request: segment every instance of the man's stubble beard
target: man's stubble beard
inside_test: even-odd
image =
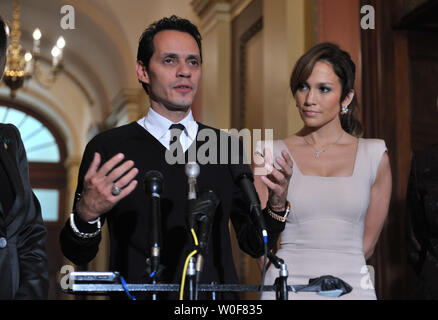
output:
[[[163,106],[168,110],[174,112],[187,112],[190,108],[193,103],[194,99],[191,100],[190,103],[184,104],[176,104],[171,102],[171,101],[157,97],[149,88],[149,96],[152,101],[154,101]]]

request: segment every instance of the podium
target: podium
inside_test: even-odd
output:
[[[119,293],[128,292],[133,295],[137,293],[147,293],[154,294],[166,292],[179,292],[181,287],[180,284],[160,284],[128,283],[124,284],[120,282],[120,275],[116,272],[71,272],[69,275],[69,283],[68,288],[63,288],[63,292],[70,294],[81,295],[109,295],[113,293]],[[197,292],[210,293],[210,299],[215,301],[218,293],[229,292],[260,292],[261,285],[218,284],[217,284],[214,283],[210,284],[198,284],[196,288]],[[280,294],[279,291],[289,291],[296,292],[296,286],[285,286],[278,284],[272,285],[263,285],[263,292],[272,291],[277,291],[277,299],[287,300],[287,296]],[[188,287],[188,300],[196,300],[197,295],[190,291],[190,284]]]
[[[226,292],[263,292],[276,291],[276,300],[288,300],[289,292],[299,293],[300,292],[313,292],[330,297],[338,297],[352,291],[352,287],[341,279],[329,275],[323,276],[309,280],[309,284],[305,285],[287,285],[288,272],[287,267],[283,260],[277,257],[273,254],[269,254],[270,259],[275,268],[279,269],[279,274],[273,285],[255,285],[221,284],[214,283],[208,284],[201,284],[197,283],[197,276],[193,267],[186,273],[187,287],[185,285],[181,294],[181,284],[172,284],[154,283],[150,284],[142,283],[136,283],[128,284],[118,272],[71,272],[69,275],[69,283],[67,288],[62,288],[65,293],[84,295],[109,295],[113,293],[121,293],[125,292],[130,299],[135,300],[135,297],[130,294],[139,293],[150,293],[153,300],[156,300],[157,294],[160,293],[180,292],[180,298],[184,298],[184,293],[189,300],[198,300],[198,292],[210,293],[210,300],[217,300],[217,293]]]
[[[338,278],[329,275],[309,280],[309,284],[305,285],[287,285],[287,270],[281,269],[273,285],[250,285],[228,284],[199,284],[195,285],[189,281],[185,291],[188,300],[198,300],[198,293],[210,293],[210,300],[217,300],[217,294],[225,292],[276,292],[276,300],[288,300],[289,292],[299,293],[300,292],[314,292],[329,297],[338,297],[352,291],[352,287],[347,283]],[[115,293],[121,293],[125,292],[130,299],[136,300],[131,294],[140,293],[150,293],[153,298],[159,293],[180,292],[181,286],[178,284],[169,284],[155,283],[151,284],[137,283],[127,284],[118,272],[71,272],[69,275],[69,283],[67,287],[62,289],[65,293],[81,295],[109,295]]]

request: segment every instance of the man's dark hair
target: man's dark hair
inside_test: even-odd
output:
[[[5,30],[6,25],[3,19],[0,16],[0,80],[3,73],[6,61],[7,42],[7,38],[6,29]]]
[[[159,20],[150,25],[143,33],[140,38],[139,43],[137,55],[137,61],[141,61],[147,70],[149,70],[149,66],[150,60],[155,50],[153,41],[156,34],[162,31],[169,30],[174,30],[187,33],[191,35],[196,41],[199,49],[201,61],[202,64],[202,53],[201,36],[197,27],[192,23],[188,20],[173,15],[170,17],[166,17]],[[144,89],[148,92],[146,85],[142,83]]]

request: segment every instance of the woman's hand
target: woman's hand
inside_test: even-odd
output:
[[[265,169],[267,170],[267,174],[260,177],[262,182],[268,187],[268,203],[272,210],[277,211],[282,211],[286,210],[286,203],[289,185],[293,170],[293,163],[287,151],[283,150],[282,153],[282,157],[277,157],[275,160],[280,167],[280,169],[275,168],[271,153],[267,148],[264,149]]]

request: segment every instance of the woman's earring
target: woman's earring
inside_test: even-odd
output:
[[[343,115],[347,114],[348,110],[348,106],[342,106],[341,109],[341,114]]]

